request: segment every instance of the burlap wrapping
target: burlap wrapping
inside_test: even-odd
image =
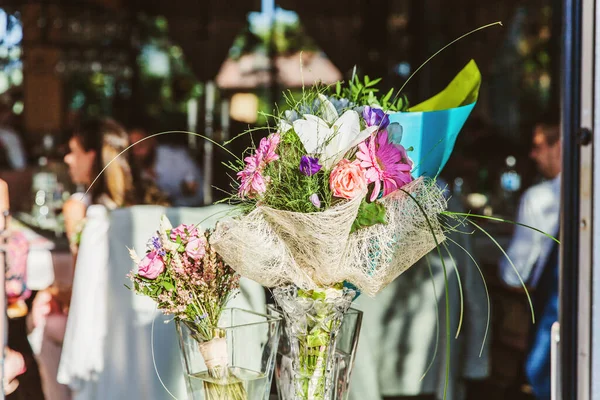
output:
[[[437,216],[447,207],[441,189],[432,182],[419,179],[403,187],[415,200],[400,190],[381,200],[386,208],[386,224],[379,224],[350,233],[351,226],[357,215],[362,197],[341,203],[322,212],[312,213],[300,213],[276,210],[268,207],[260,206],[247,215],[220,222],[211,238],[211,243],[227,263],[240,274],[268,287],[294,284],[303,289],[314,289],[318,287],[329,287],[339,282],[347,281],[359,288],[361,292],[373,296],[436,246],[436,242],[441,243],[445,238]]]

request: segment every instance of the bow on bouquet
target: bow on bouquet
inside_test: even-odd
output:
[[[438,217],[447,208],[443,190],[435,184],[435,178],[449,157],[458,133],[474,105],[480,82],[480,74],[474,62],[470,62],[445,90],[427,102],[409,110],[405,98],[392,99],[392,91],[378,99],[374,88],[378,81],[352,79],[347,86],[319,87],[304,92],[300,101],[288,100],[290,108],[279,116],[277,130],[260,140],[258,146],[237,165],[231,165],[237,173],[239,187],[230,200],[240,204],[244,211],[241,216],[218,223],[210,242],[227,263],[240,274],[273,289],[274,296],[285,316],[287,333],[292,339],[294,393],[290,398],[313,399],[329,398],[332,385],[330,374],[336,335],[344,314],[359,291],[373,296],[444,240],[444,226]]]
[[[173,315],[177,322],[186,325],[195,340],[205,362],[211,379],[204,379],[203,382],[206,399],[224,399],[243,400],[247,398],[246,390],[241,381],[231,374],[228,365],[228,354],[225,331],[218,327],[219,320],[226,305],[239,288],[239,275],[225,263],[210,245],[211,230],[201,231],[195,226],[183,224],[173,228],[167,217],[163,215],[158,232],[148,241],[146,255],[140,259],[134,250],[130,250],[130,255],[138,267],[129,274],[135,293],[150,297],[164,313]]]

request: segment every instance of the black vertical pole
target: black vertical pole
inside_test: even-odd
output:
[[[580,198],[580,150],[577,138],[580,127],[581,87],[581,22],[582,0],[564,0],[563,13],[562,108],[562,149],[563,157],[562,180],[561,254],[560,273],[560,307],[559,311],[561,358],[561,384],[563,400],[577,399],[577,366],[578,306],[579,262]]]

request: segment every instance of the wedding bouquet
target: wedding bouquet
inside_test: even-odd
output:
[[[288,98],[289,109],[277,116],[277,129],[261,140],[241,162],[232,165],[240,184],[230,200],[239,204],[244,211],[241,216],[218,223],[210,243],[229,265],[239,273],[273,289],[273,293],[286,318],[288,336],[295,338],[292,344],[295,393],[289,398],[326,399],[331,391],[330,377],[336,334],[344,314],[358,292],[373,296],[445,239],[444,227],[438,216],[447,208],[443,190],[435,183],[435,177],[449,157],[457,134],[472,108],[479,88],[480,74],[472,61],[444,91],[429,101],[443,107],[451,96],[455,104],[449,108],[423,110],[409,109],[405,97],[392,98],[393,90],[378,98],[375,86],[379,80],[353,78],[348,86],[316,87],[304,92],[301,99]],[[440,112],[453,114],[437,127],[423,133],[424,119],[435,120]],[[409,122],[416,116],[421,119],[421,129]],[[427,163],[429,170],[416,175],[423,163]],[[409,147],[404,146],[405,138],[415,144]]]
[[[133,289],[136,293],[150,297],[164,313],[173,315],[176,320],[190,329],[192,337],[197,341],[199,349],[208,369],[209,379],[203,379],[205,399],[222,400],[226,399],[243,400],[247,398],[243,384],[229,373],[226,334],[218,325],[222,312],[230,298],[234,295],[239,287],[239,275],[224,262],[208,242],[212,234],[211,230],[201,231],[195,226],[183,224],[173,228],[167,218],[163,215],[158,233],[149,240],[145,256],[141,260],[133,249],[129,251],[138,268],[129,274],[133,284]]]

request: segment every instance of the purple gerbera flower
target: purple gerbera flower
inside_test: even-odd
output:
[[[318,162],[318,158],[312,157],[306,155],[301,157],[300,166],[299,164],[299,169],[301,173],[307,176],[311,176],[315,174],[321,170],[322,166]]]

